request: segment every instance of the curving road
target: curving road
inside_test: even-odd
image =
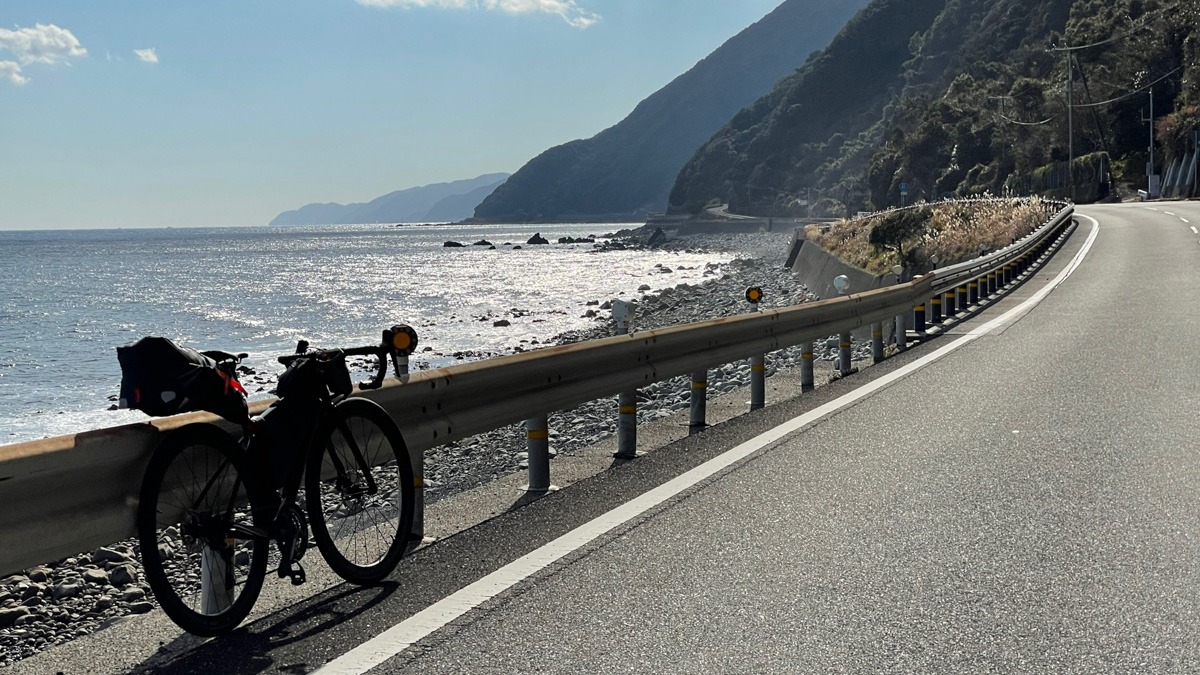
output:
[[[723,425],[437,544],[405,561],[385,588],[353,592],[342,586],[261,620],[238,634],[197,647],[170,662],[154,661],[155,672],[308,672],[332,661],[322,672],[423,673],[866,672],[1200,672],[1200,303],[1200,202],[1080,207],[1077,232],[1043,271],[986,310],[939,337],[877,367]]]

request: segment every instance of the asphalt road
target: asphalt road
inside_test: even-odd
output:
[[[934,671],[939,672],[1194,672],[1200,669],[1200,498],[1199,411],[1200,368],[1193,353],[1200,317],[1200,242],[1181,218],[1200,223],[1200,205],[1081,209],[1103,223],[1086,261],[1036,308],[999,334],[991,333],[740,465],[728,473],[512,592],[376,670],[389,673]],[[1085,218],[1076,240],[1091,229]]]
[[[309,672],[360,647],[335,665],[379,663],[371,673],[874,672],[1200,672],[1200,455],[1193,447],[1200,434],[1200,367],[1193,354],[1200,326],[1200,234],[1200,203],[1085,207],[1077,212],[1099,221],[1098,236],[1075,271],[1035,306],[980,335],[980,329],[1033,296],[1085,249],[1093,221],[1081,216],[1079,228],[1046,269],[980,315],[907,353],[797,399],[739,418],[447,539],[408,558],[382,588],[357,590],[341,585],[176,657],[143,662],[143,670],[165,673]],[[374,660],[361,660],[362,644],[395,626],[391,632],[417,643],[391,657],[387,644],[369,643]],[[753,439],[805,415],[818,421],[763,445]],[[561,536],[570,541],[536,565],[524,562]],[[706,470],[710,475],[668,494],[663,485]],[[640,511],[621,504],[663,493]],[[461,588],[497,581],[463,601]],[[822,415],[843,396],[859,396],[854,402]]]

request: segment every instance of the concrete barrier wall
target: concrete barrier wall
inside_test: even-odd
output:
[[[836,298],[840,295],[833,283],[834,278],[840,275],[848,276],[850,283],[849,292],[855,294],[895,285],[898,278],[893,274],[876,275],[844,263],[801,235],[794,239],[789,257],[791,270],[810,292],[817,294],[820,299]],[[856,339],[870,339],[870,327],[857,330],[853,334]],[[894,324],[885,326],[885,339],[890,338],[894,328]]]

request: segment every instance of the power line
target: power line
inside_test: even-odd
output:
[[[1181,65],[1152,82],[1139,88],[1117,97],[1102,102],[1087,104],[1075,104],[1070,107],[1074,108],[1089,108],[1102,106],[1129,98],[1144,91],[1183,69]]]
[[[1053,121],[1052,117],[1038,122],[1024,122],[1011,119],[1000,113],[994,112],[993,114],[1010,123],[1022,126],[1036,126],[1048,124]]]
[[[1141,26],[1136,27],[1125,33],[1118,36],[1114,36],[1098,42],[1086,45],[1076,46],[1052,47],[1048,51],[1074,51],[1092,48],[1105,45],[1128,37],[1141,30],[1149,27],[1149,24],[1144,22]]]

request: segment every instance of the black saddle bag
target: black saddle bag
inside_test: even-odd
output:
[[[194,350],[182,347],[165,338],[150,336],[116,349],[122,373],[118,407],[140,410],[150,416],[166,416],[202,410],[214,413],[240,425],[248,422],[246,395],[233,370],[221,367],[215,360]]]

